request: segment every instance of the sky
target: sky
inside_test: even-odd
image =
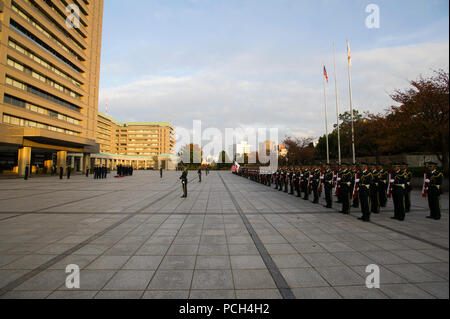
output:
[[[362,112],[383,113],[393,102],[388,95],[397,89],[407,89],[408,81],[432,74],[434,69],[449,69],[449,0],[371,0],[314,0],[105,0],[104,10],[99,111],[104,113],[107,104],[109,115],[120,121],[167,121],[178,127],[193,130],[193,120],[202,120],[202,128],[216,128],[223,132],[225,128],[278,128],[280,141],[284,136],[309,137],[317,138],[325,133],[324,81],[322,63],[326,66],[329,78],[327,92],[329,131],[336,122],[336,102],[333,63],[333,41],[336,46],[338,93],[338,104],[341,113],[350,109],[347,65],[346,40],[350,41],[352,56],[351,70],[354,108]],[[365,12],[369,4],[376,4],[379,9],[379,28],[367,28],[366,19],[372,12]]]

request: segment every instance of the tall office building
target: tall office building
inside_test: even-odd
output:
[[[0,161],[0,170],[14,170],[22,176],[27,165],[47,169],[55,163],[59,167],[66,167],[67,152],[80,153],[84,155],[80,166],[89,166],[91,153],[98,153],[99,147],[96,141],[102,28],[103,0],[0,0]]]

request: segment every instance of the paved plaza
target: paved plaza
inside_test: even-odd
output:
[[[165,172],[161,181],[158,172],[138,172],[131,177],[100,180],[78,176],[62,180],[52,177],[34,178],[30,180],[0,180],[0,298],[142,298],[147,299],[170,298],[190,299],[211,298],[299,298],[449,298],[449,249],[448,194],[442,196],[443,219],[439,221],[426,219],[427,203],[417,191],[412,194],[412,212],[407,215],[405,222],[394,221],[392,200],[380,215],[372,216],[372,223],[363,223],[356,218],[360,216],[360,209],[352,209],[352,215],[345,216],[338,213],[340,205],[335,203],[333,210],[315,204],[225,172],[212,172],[199,183],[196,172],[189,172],[188,199],[181,199],[180,172]],[[366,267],[369,263],[380,266],[381,289],[366,289]],[[80,289],[69,290],[66,286],[66,267],[69,263],[80,266]]]

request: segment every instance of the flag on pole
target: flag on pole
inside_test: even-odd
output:
[[[352,59],[350,45],[348,39],[347,42],[347,47],[348,59],[348,63],[351,68],[352,65]]]
[[[324,77],[325,77],[327,84],[328,82],[328,76],[327,71],[325,65],[324,67]]]

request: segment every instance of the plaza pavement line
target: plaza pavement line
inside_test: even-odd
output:
[[[93,235],[84,241],[77,245],[67,250],[27,273],[16,279],[0,289],[0,297],[11,291],[38,274],[46,270],[50,267],[59,262],[68,256],[92,242],[105,234],[110,231],[124,223],[136,215],[144,210],[169,196],[174,190],[173,188],[164,195],[134,213],[130,213],[126,216],[117,222],[108,227],[102,231]],[[188,182],[191,182],[198,177],[195,177]],[[96,197],[101,195],[97,195]]]
[[[239,204],[232,193],[222,177],[221,173],[218,174],[224,185],[237,211],[244,223],[255,245],[263,260],[275,283],[283,299],[295,299],[295,297],[289,286],[276,265],[262,242],[241,208]]]

